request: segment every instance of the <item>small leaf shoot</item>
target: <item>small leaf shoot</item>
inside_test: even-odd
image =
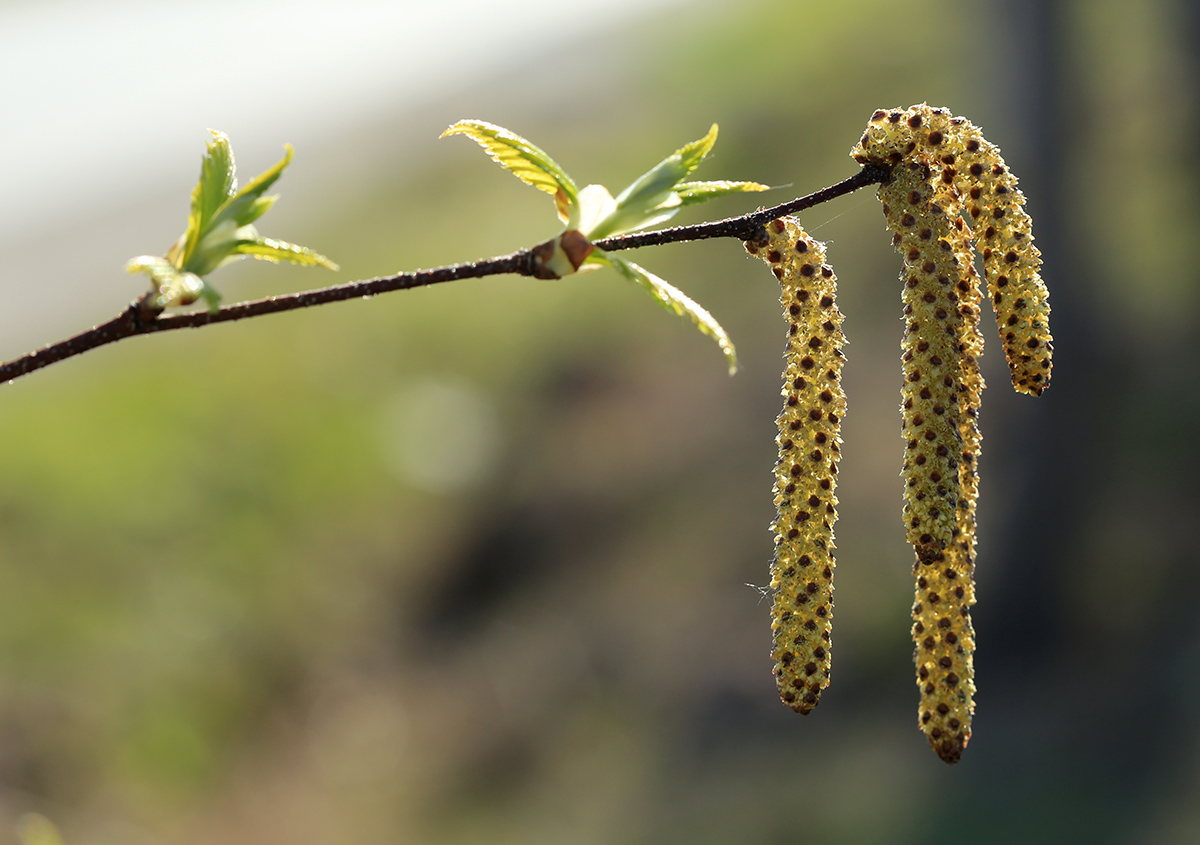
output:
[[[211,311],[218,307],[220,295],[202,278],[216,269],[247,255],[275,262],[284,261],[304,265],[339,269],[328,258],[310,249],[285,242],[260,237],[252,224],[272,208],[278,197],[263,194],[280,176],[292,159],[294,149],[285,143],[285,157],[238,190],[235,163],[228,136],[216,130],[209,130],[214,137],[207,145],[199,180],[193,191],[191,207],[185,232],[164,257],[140,256],[127,263],[127,272],[143,272],[151,277],[153,288],[141,302],[153,312],[175,305],[187,305],[203,298]]]

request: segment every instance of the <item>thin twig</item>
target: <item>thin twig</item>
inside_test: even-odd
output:
[[[138,302],[134,302],[113,319],[75,336],[27,354],[0,366],[0,383],[7,382],[57,362],[132,336],[208,325],[315,306],[338,301],[375,296],[382,293],[432,285],[437,283],[509,273],[527,276],[535,275],[537,269],[533,250],[522,250],[508,255],[434,269],[352,282],[304,292],[276,296],[224,306],[214,312],[205,311],[144,316]],[[778,217],[818,205],[868,185],[884,181],[888,175],[887,169],[868,166],[850,178],[814,193],[774,207],[723,220],[599,240],[594,245],[608,251],[720,237],[752,238],[759,227]]]
[[[609,251],[721,237],[734,237],[744,241],[750,239],[758,227],[785,215],[793,214],[850,193],[863,187],[885,181],[891,173],[888,169],[869,164],[852,177],[813,193],[770,208],[723,220],[614,237],[596,241],[594,246]]]

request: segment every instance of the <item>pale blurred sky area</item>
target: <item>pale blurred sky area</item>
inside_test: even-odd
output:
[[[0,356],[8,358],[29,344],[55,340],[56,321],[93,297],[64,282],[96,265],[85,253],[99,235],[73,227],[99,216],[124,214],[143,200],[160,194],[182,165],[195,172],[208,126],[228,132],[239,155],[265,165],[278,158],[284,140],[293,143],[300,154],[364,124],[385,108],[390,117],[494,76],[497,69],[570,50],[572,42],[596,37],[683,0],[518,0],[501,4],[486,0],[298,2],[294,0],[209,0],[203,3],[173,3],[156,0],[0,2],[0,248],[6,267],[0,281]],[[112,298],[113,313],[122,306],[119,296]],[[175,226],[182,232],[184,208]]]

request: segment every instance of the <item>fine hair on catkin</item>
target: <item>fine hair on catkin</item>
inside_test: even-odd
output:
[[[795,218],[785,217],[768,223],[757,239],[746,242],[747,251],[765,261],[781,284],[780,300],[787,327],[782,395],[785,403],[777,419],[779,456],[775,469],[775,552],[771,567],[773,656],[775,677],[782,702],[804,715],[816,706],[830,676],[834,556],[834,526],[837,516],[836,484],[841,443],[840,424],[847,408],[841,381],[844,339],[841,314],[836,305],[836,277],[825,259],[824,245],[808,236]]]

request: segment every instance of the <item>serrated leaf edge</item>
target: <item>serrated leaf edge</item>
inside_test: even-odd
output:
[[[622,257],[597,249],[592,252],[585,263],[599,263],[612,267],[628,279],[636,283],[665,309],[679,316],[688,318],[699,331],[715,340],[726,358],[731,376],[739,367],[735,346],[727,333],[712,314],[677,288],[639,265]]]
[[[492,160],[524,182],[555,197],[557,213],[562,221],[567,223],[570,207],[578,202],[578,190],[575,182],[545,151],[521,136],[505,128],[485,121],[468,119],[459,121],[446,129],[440,137],[458,134],[464,134],[482,147]],[[545,179],[535,178],[529,171],[541,174]],[[517,162],[523,163],[526,167],[522,169]]]

